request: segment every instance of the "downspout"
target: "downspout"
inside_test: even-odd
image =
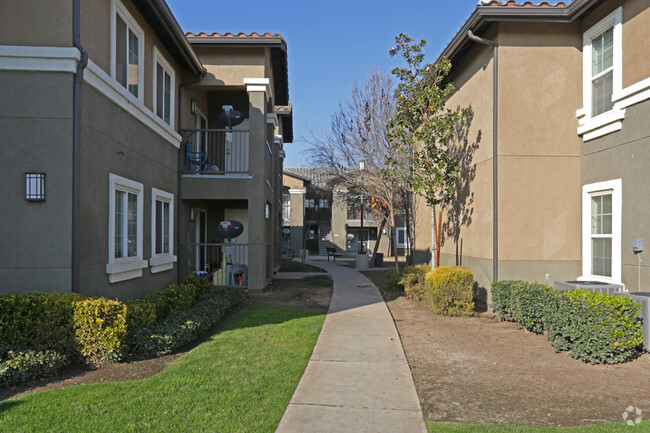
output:
[[[175,213],[175,227],[177,251],[177,256],[181,256],[179,249],[181,244],[181,233],[180,229],[181,225],[180,219],[181,209],[181,200],[182,196],[181,191],[182,187],[181,176],[182,168],[184,159],[182,139],[179,149],[178,164],[177,162],[178,177],[177,182],[178,198]],[[186,82],[180,83],[178,88],[177,111],[178,131],[182,138],[183,135],[182,120],[182,89],[186,86],[199,83],[207,73],[204,69],[197,77],[196,79]],[[181,284],[181,261],[179,260],[176,265],[177,269],[177,284]]]
[[[72,177],[73,186],[72,197],[72,247],[71,268],[72,292],[79,292],[79,262],[78,258],[79,254],[78,228],[80,195],[79,178],[80,161],[79,163],[80,145],[81,101],[81,86],[83,81],[84,71],[88,63],[88,55],[86,50],[80,43],[80,18],[81,0],[73,0],[73,44],[80,52],[80,60],[76,68],[74,83],[73,98],[73,154]]]
[[[498,281],[498,239],[499,241],[498,232],[498,46],[496,42],[483,38],[474,35],[472,31],[468,30],[467,34],[470,39],[481,44],[489,45],[493,47],[493,138],[492,136],[493,144],[493,282]]]

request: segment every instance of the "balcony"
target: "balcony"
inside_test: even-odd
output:
[[[214,175],[218,176],[231,175],[250,175],[249,168],[249,130],[198,129],[193,130],[186,130],[185,155],[185,162],[181,174],[188,175]]]
[[[184,272],[188,274],[193,272],[197,273],[200,277],[206,277],[210,279],[215,286],[238,287],[247,287],[248,283],[248,245],[237,243],[230,244],[224,243],[182,243],[180,247],[183,263],[185,267]]]

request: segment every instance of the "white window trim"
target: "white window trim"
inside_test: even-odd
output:
[[[133,100],[143,103],[144,99],[144,71],[145,49],[144,32],[127,10],[120,0],[111,0],[110,33],[110,75],[112,79],[116,81],[116,51],[117,47],[116,36],[116,14],[119,14],[124,21],[138,37],[138,47],[140,55],[138,61],[138,81],[139,85],[137,98],[126,89],[128,94]]]
[[[142,184],[111,173],[109,176],[109,199],[108,256],[109,260],[105,270],[109,278],[109,282],[112,283],[140,277],[142,276],[142,269],[147,267],[147,263],[143,258],[143,198],[144,193]],[[137,224],[137,253],[136,257],[115,258],[114,253],[115,244],[114,235],[115,190],[119,190],[133,193],[137,195],[137,205],[138,209]]]
[[[409,240],[407,234],[406,227],[397,227],[396,230],[396,234],[397,240],[396,238],[396,244],[397,248],[408,248],[409,244]],[[399,238],[397,234],[401,231],[405,232],[404,233],[404,238],[406,241],[406,243],[400,243],[397,239]]]
[[[173,269],[173,263],[177,261],[177,256],[173,255],[174,249],[174,195],[165,191],[156,188],[152,188],[151,236],[151,257],[149,261],[151,268],[151,274]],[[157,232],[156,221],[156,201],[162,201],[170,204],[169,238],[170,250],[168,253],[156,254],[156,236]]]
[[[622,284],[621,279],[621,266],[622,262],[621,253],[622,209],[622,179],[615,179],[586,185],[582,186],[582,275],[577,279],[581,281],[599,281],[618,284]],[[603,194],[604,193],[612,193],[612,276],[608,277],[600,276],[591,274],[592,259],[591,228],[591,200],[592,196]]]
[[[576,116],[579,120],[578,135],[583,136],[583,140],[587,141],[622,129],[622,122],[626,111],[616,102],[611,110],[596,116],[592,116],[592,40],[610,27],[613,27],[613,69],[612,73],[613,87],[612,101],[614,102],[620,99],[623,93],[622,82],[622,7],[619,7],[585,32],[583,36],[583,107],[576,112]]]
[[[155,46],[153,48],[153,109],[154,115],[165,122],[163,118],[157,115],[157,84],[158,80],[157,73],[157,65],[160,64],[163,69],[168,73],[171,79],[170,106],[170,121],[169,125],[173,127],[175,119],[174,117],[175,109],[175,83],[176,83],[174,70],[169,63]]]

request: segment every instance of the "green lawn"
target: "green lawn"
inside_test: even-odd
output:
[[[523,426],[499,425],[476,425],[466,424],[444,423],[427,422],[428,433],[639,433],[650,432],[650,422],[644,421],[640,425],[629,426],[622,421],[614,423],[609,423],[577,427],[563,427],[565,428],[553,427]]]
[[[271,432],[275,430],[305,368],[324,321],[324,314],[309,311],[263,306],[252,306],[244,308],[228,327],[171,364],[167,370],[153,377],[141,381],[85,385],[42,392],[0,403],[0,432],[256,432]]]

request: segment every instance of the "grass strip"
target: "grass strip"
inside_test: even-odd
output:
[[[243,309],[225,329],[174,362],[162,373],[142,381],[85,385],[40,392],[0,403],[0,432],[158,432],[165,431],[202,432],[206,431],[231,432],[274,432],[306,366],[326,316],[318,312],[267,306],[250,306]]]
[[[532,426],[503,425],[499,424],[471,424],[449,423],[440,423],[427,421],[427,428],[429,433],[632,433],[641,433],[650,432],[650,422],[644,421],[637,425],[631,426],[622,421],[613,423],[606,423],[574,427],[554,427]]]

